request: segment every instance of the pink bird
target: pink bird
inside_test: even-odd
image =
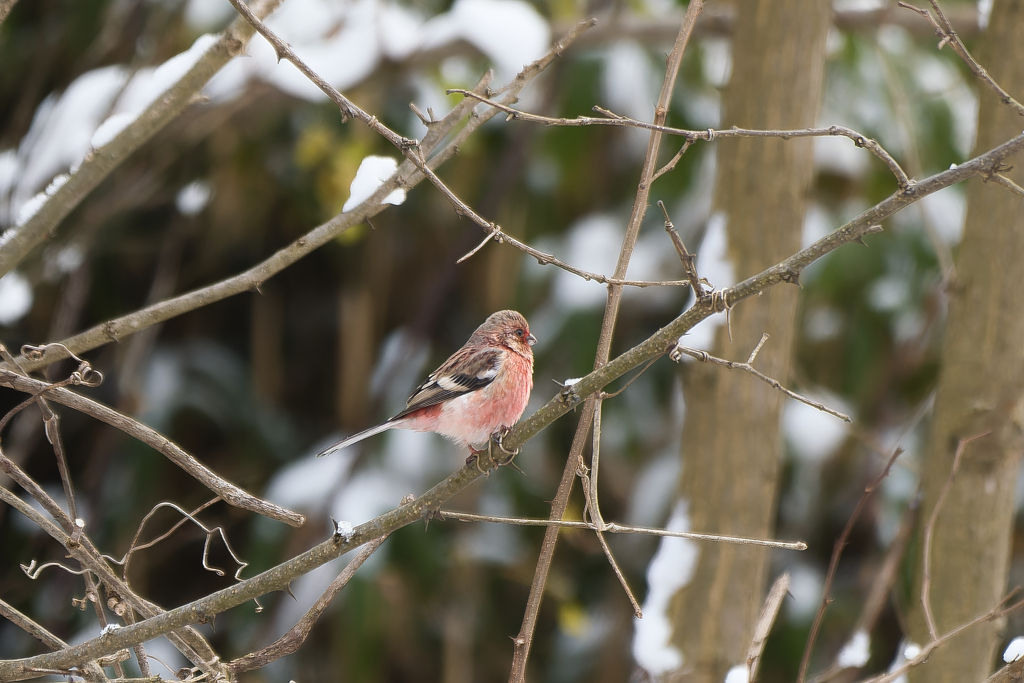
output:
[[[532,389],[533,361],[532,346],[537,340],[530,332],[526,319],[517,311],[503,310],[492,314],[476,329],[467,342],[425,380],[413,393],[403,411],[381,424],[353,435],[319,453],[318,457],[327,456],[371,436],[393,428],[437,433],[471,450],[471,458],[496,434],[503,433],[518,421],[525,409]]]

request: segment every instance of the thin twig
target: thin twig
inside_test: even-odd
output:
[[[674,170],[678,163],[689,148],[693,141],[686,139],[683,143],[679,150],[668,163],[667,163],[653,175],[652,182],[665,174]]]
[[[702,350],[677,345],[670,353],[671,360],[678,362],[683,354],[704,362],[708,362],[732,369],[742,370],[754,376],[793,399],[838,418],[849,424],[853,421],[848,415],[805,397],[790,390],[774,379],[765,375],[754,368],[751,364],[757,353],[769,336],[764,333],[761,340],[748,361],[744,363],[717,358]]]
[[[580,269],[549,254],[540,251],[509,235],[496,223],[486,221],[452,192],[433,174],[429,174],[429,179],[442,187],[442,192],[456,208],[458,213],[469,217],[475,222],[489,231],[486,237],[474,248],[455,262],[460,264],[472,257],[491,241],[508,244],[533,257],[541,265],[552,265],[578,276],[587,281],[592,281],[608,285],[631,286],[642,288],[657,286],[687,286],[689,282],[680,280],[666,281],[643,281],[618,279]]]
[[[601,432],[601,418],[603,399],[599,397],[596,401],[593,424],[591,467],[589,476],[581,457],[578,466],[577,474],[581,478],[586,507],[590,515],[594,528],[595,534],[615,575],[627,596],[634,611],[635,618],[643,618],[642,610],[616,560],[603,534],[605,524],[599,510],[597,486]]]
[[[770,137],[788,140],[792,138],[840,136],[848,138],[858,147],[868,149],[888,167],[895,177],[899,188],[903,190],[911,186],[912,182],[894,158],[875,140],[844,126],[834,125],[826,127],[785,130],[768,130],[732,128],[726,129],[708,129],[701,131],[676,128],[654,123],[650,123],[615,114],[607,118],[586,117],[566,118],[547,117],[526,112],[464,89],[454,88],[446,90],[446,94],[460,94],[477,99],[481,102],[508,114],[509,119],[565,127],[606,126],[640,128],[665,134],[683,137],[689,142],[700,140],[710,142],[720,138],[747,137]],[[607,114],[612,113],[595,106],[598,111]],[[673,158],[672,165],[679,160]],[[685,146],[678,155],[685,152]],[[657,175],[671,169],[667,168]]]
[[[803,542],[788,542],[709,534],[675,531],[639,526],[623,525],[612,522],[604,524],[604,532],[612,533],[631,534],[683,538],[687,539],[757,546],[800,551],[807,550],[807,545]],[[573,528],[594,531],[596,527],[593,522],[495,516],[445,510],[440,510],[436,513],[440,519],[451,519],[468,522],[483,522],[524,526],[533,526],[559,528]]]
[[[994,173],[986,179],[986,180],[1002,187],[1019,196],[1024,197],[1024,188],[1000,173]]]
[[[33,394],[46,391],[48,397],[57,402],[89,415],[118,429],[148,445],[164,455],[228,503],[294,526],[304,524],[305,516],[254,496],[215,473],[160,433],[130,417],[98,402],[64,388],[20,375],[4,368],[0,368],[0,385]]]
[[[241,54],[254,32],[245,21],[238,20],[233,22],[192,66],[139,116],[112,140],[100,148],[92,150],[69,177],[25,224],[5,232],[5,240],[0,249],[0,276],[15,268],[34,248],[54,233],[58,225],[106,178],[138,149],[183,112],[214,75],[235,56]],[[283,0],[264,0],[253,4],[253,12],[260,16],[268,16]]]
[[[83,535],[76,541],[60,527],[71,525],[71,521],[58,506],[53,514],[56,524],[4,487],[0,487],[0,500],[20,512],[67,549],[69,555],[81,563],[148,620],[166,615],[155,604],[141,598],[111,570],[87,536]],[[68,669],[85,665],[88,661],[112,655],[122,649],[133,646],[153,638],[144,638],[137,641],[111,647],[95,647],[78,658],[67,658],[67,652],[75,650],[76,646],[70,646],[53,653],[23,660],[0,660],[0,680],[19,680],[20,673],[34,667]],[[215,653],[203,637],[189,625],[203,618],[193,613],[193,619],[164,630],[155,635],[165,635],[171,643],[191,661],[202,668],[205,673],[215,677],[224,673]],[[140,628],[141,624],[112,631],[92,641],[108,645],[123,631],[133,628]],[[52,504],[52,499],[44,495],[44,500]]]
[[[977,616],[969,621],[954,628],[923,646],[918,654],[900,666],[883,674],[862,681],[859,683],[892,683],[914,668],[926,662],[934,651],[956,636],[980,623],[1000,618],[1024,606],[1024,599],[1006,608],[1001,607],[1017,593],[1019,589],[1015,589],[1002,599],[997,607]]]
[[[272,31],[241,0],[229,0],[246,21],[271,44],[275,51],[279,62],[283,59],[288,60],[310,81],[335,102],[341,113],[343,123],[349,118],[357,119],[400,150],[404,151],[418,146],[419,141],[399,135],[380,122],[377,118],[358,107],[301,60],[287,43],[282,40]]]
[[[682,264],[691,288],[697,299],[702,298],[705,294],[695,263],[696,259],[687,249],[682,239],[671,220],[663,201],[658,199],[658,205],[664,216],[664,227],[670,238]]]
[[[917,13],[926,19],[932,26],[936,35],[940,38],[939,49],[948,43],[977,77],[998,95],[1001,102],[1013,108],[1019,115],[1024,116],[1024,106],[1008,94],[973,57],[966,48],[948,20],[936,0],[928,0],[938,18],[934,17],[925,9],[919,8],[906,2],[900,1],[897,5]]]
[[[897,447],[880,472],[875,478],[864,490],[838,539],[836,540],[822,592],[822,599],[814,618],[801,660],[797,679],[797,683],[803,683],[806,679],[807,670],[814,645],[825,611],[832,600],[831,593],[832,586],[841,555],[855,524],[868,501],[871,495],[888,475],[892,466],[903,451],[901,447]]]
[[[514,639],[513,661],[509,677],[510,683],[521,683],[525,680],[527,664],[546,583],[558,537],[557,528],[548,528],[545,533],[520,631]],[[617,278],[625,278],[629,263],[648,204],[650,187],[656,166],[662,135],[656,131],[651,131],[636,194],[613,276]],[[697,18],[703,9],[704,0],[691,0],[673,47],[667,58],[665,75],[655,110],[655,123],[662,126],[665,122],[682,57]],[[551,509],[550,519],[563,519],[575,477],[576,459],[580,455],[593,418],[596,398],[587,398],[573,441],[572,450],[564,468]],[[607,367],[614,330],[622,295],[622,286],[609,285],[593,368],[598,372]],[[568,399],[575,395],[575,386],[568,390]]]
[[[305,641],[313,626],[334,599],[353,577],[362,564],[379,548],[387,537],[382,537],[365,544],[332,582],[316,602],[290,630],[273,643],[259,650],[229,662],[227,666],[231,672],[235,674],[260,668],[284,656],[294,653]]]
[[[776,579],[769,591],[755,626],[747,656],[746,662],[748,674],[747,681],[756,681],[761,658],[768,636],[780,610],[783,599],[788,593],[791,578],[789,572],[785,572]]]
[[[932,510],[924,530],[923,541],[923,575],[921,591],[921,599],[925,618],[930,638],[934,641],[937,637],[937,628],[931,608],[930,592],[931,586],[931,549],[934,532],[939,514],[958,471],[962,455],[968,444],[991,433],[987,431],[974,436],[962,439],[958,442],[949,476],[943,486]]]

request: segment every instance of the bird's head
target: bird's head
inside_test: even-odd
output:
[[[520,313],[510,310],[504,310],[491,314],[475,333],[487,338],[490,343],[504,346],[525,357],[532,357],[532,346],[538,341],[530,332],[528,323]]]

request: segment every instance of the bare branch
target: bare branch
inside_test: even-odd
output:
[[[822,592],[822,600],[815,616],[801,660],[798,676],[797,683],[803,683],[806,679],[807,670],[816,637],[826,610],[831,600],[831,590],[841,555],[855,524],[871,495],[888,475],[892,466],[904,450],[897,447],[881,471],[875,478],[864,490],[846,525],[834,545],[833,551]]]
[[[979,79],[999,96],[1001,102],[1013,108],[1019,115],[1024,116],[1024,105],[1018,102],[1005,91],[972,56],[961,41],[959,36],[950,23],[936,0],[929,1],[938,18],[934,17],[926,9],[920,8],[903,1],[897,2],[898,6],[905,8],[917,13],[927,20],[932,26],[936,35],[940,38],[939,49],[948,44]]]
[[[609,523],[605,523],[603,530],[609,533],[631,534],[669,537],[757,546],[800,551],[807,550],[807,545],[803,542],[786,542],[690,532],[673,531],[655,528]],[[444,510],[436,512],[440,519],[452,519],[468,522],[484,522],[528,526],[581,529],[595,531],[596,527],[593,522],[494,516]]]
[[[80,165],[27,222],[5,232],[5,240],[0,249],[0,277],[11,270],[36,246],[45,240],[71,211],[116,168],[135,151],[173,120],[193,101],[195,96],[218,71],[234,57],[242,52],[254,32],[245,21],[238,20],[232,24],[180,79],[110,142],[99,149],[93,149]],[[263,0],[254,4],[253,11],[260,16],[269,15],[283,0]]]
[[[1013,181],[1000,173],[994,173],[986,179],[986,180],[1002,187],[1019,196],[1024,197],[1024,189]]]
[[[285,59],[292,63],[305,76],[338,105],[344,123],[349,118],[355,118],[363,122],[369,128],[383,137],[400,150],[404,151],[417,147],[420,141],[403,137],[392,131],[379,121],[376,116],[371,115],[358,107],[301,60],[290,47],[273,32],[240,0],[229,0],[243,18],[273,46],[279,61]]]
[[[924,530],[923,541],[923,577],[920,597],[930,638],[937,640],[937,628],[931,608],[930,592],[931,586],[931,549],[935,528],[939,514],[958,471],[962,454],[968,444],[991,433],[985,432],[980,434],[960,440],[956,449],[950,473],[936,501]]]
[[[756,679],[761,658],[768,636],[781,608],[783,598],[787,595],[790,583],[790,576],[789,572],[785,572],[776,579],[768,593],[754,629],[746,661],[749,682]]]
[[[514,640],[513,663],[509,678],[510,683],[522,683],[525,679],[527,663],[546,582],[557,542],[557,529],[549,528],[545,533],[521,628]],[[617,278],[625,277],[647,207],[661,141],[661,133],[651,131],[634,202],[613,275]],[[655,110],[655,124],[661,125],[665,123],[682,56],[697,19],[704,7],[704,0],[691,0],[672,49],[667,58],[665,74]],[[550,519],[561,519],[564,515],[575,476],[576,463],[581,454],[594,414],[597,398],[588,398],[574,437],[569,457],[566,462],[551,509]],[[622,295],[622,286],[609,285],[604,313],[594,361],[595,371],[600,372],[606,365],[610,356],[611,344]],[[569,389],[568,399],[576,395],[574,387]]]
[[[538,250],[505,233],[500,226],[483,218],[457,196],[435,175],[431,173],[427,175],[456,208],[456,212],[469,217],[480,226],[489,231],[487,236],[472,250],[457,260],[457,263],[462,263],[477,253],[492,240],[497,243],[506,243],[535,258],[540,265],[552,265],[578,276],[587,281],[592,281],[607,285],[630,286],[642,288],[654,286],[687,286],[689,282],[684,280],[666,281],[641,281],[612,278],[580,269],[553,256]]]
[[[267,647],[234,660],[228,664],[229,670],[235,674],[260,668],[273,661],[296,651],[305,641],[313,626],[334,599],[347,584],[362,565],[387,538],[382,537],[365,544],[343,570],[332,582],[321,596],[292,629]]]
[[[844,126],[833,125],[825,128],[811,128],[788,130],[764,130],[733,128],[719,130],[710,128],[702,131],[675,128],[655,123],[650,123],[611,113],[598,107],[594,109],[610,115],[610,118],[581,117],[571,118],[555,118],[538,115],[522,111],[467,90],[454,88],[445,91],[449,94],[460,94],[477,99],[483,103],[507,113],[509,120],[518,120],[549,125],[573,127],[592,126],[608,126],[638,128],[683,137],[690,143],[700,140],[711,142],[719,138],[748,137],[772,137],[787,140],[793,138],[840,136],[849,138],[855,145],[869,150],[887,166],[896,178],[899,187],[902,191],[913,183],[897,162],[877,141]],[[672,168],[686,150],[685,145],[670,163]],[[671,169],[667,167],[652,176],[652,180]]]
[[[751,354],[747,362],[729,361],[712,356],[704,351],[683,346],[679,343],[669,354],[671,360],[678,362],[684,354],[704,362],[708,362],[729,368],[742,370],[754,376],[793,399],[838,418],[849,424],[853,421],[848,415],[791,391],[776,380],[765,375],[754,368],[751,364],[762,346],[768,340],[768,335],[764,333],[758,345]]]
[[[20,375],[4,368],[0,368],[0,385],[34,394],[45,391],[48,397],[57,402],[89,415],[122,431],[157,450],[231,505],[252,511],[293,526],[301,526],[306,518],[302,515],[256,497],[218,475],[168,439],[151,428],[107,406],[63,388]]]
[[[7,17],[16,4],[17,4],[18,0],[0,0],[0,23],[2,23]]]

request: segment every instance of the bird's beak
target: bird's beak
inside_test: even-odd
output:
[[[533,346],[537,341],[536,337],[529,333],[525,340],[529,346]]]

